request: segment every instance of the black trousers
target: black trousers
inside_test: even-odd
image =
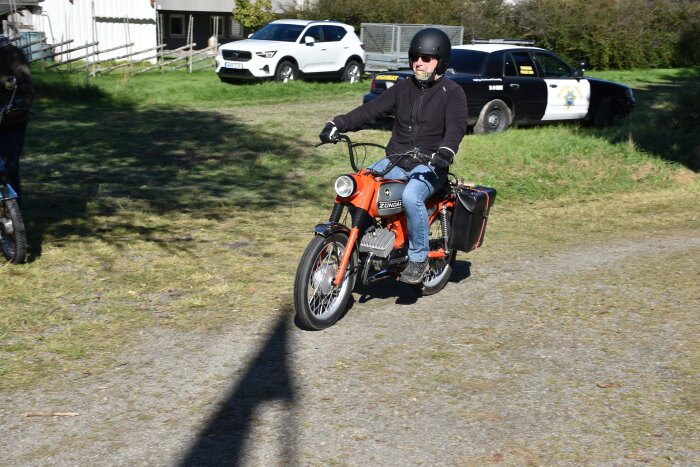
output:
[[[20,158],[25,138],[28,121],[24,121],[16,124],[0,127],[0,158],[2,158],[9,183],[18,195],[19,200],[21,200],[20,163]]]

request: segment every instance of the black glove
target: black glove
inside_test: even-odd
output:
[[[319,137],[322,143],[337,143],[339,140],[339,134],[337,128],[333,122],[329,121],[325,125],[323,129],[319,135]]]
[[[453,152],[446,148],[440,148],[437,152],[433,153],[429,162],[429,164],[437,168],[448,168],[451,163],[452,163],[454,154]]]

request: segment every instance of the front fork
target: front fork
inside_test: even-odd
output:
[[[363,224],[368,214],[364,209],[357,208],[353,216],[353,225],[350,231],[347,244],[335,277],[333,282],[334,286],[339,286],[341,285],[354,248],[359,234],[360,228]],[[329,221],[337,223],[340,219],[344,205],[336,203],[333,208]]]

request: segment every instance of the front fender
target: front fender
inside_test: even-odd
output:
[[[317,224],[314,229],[314,233],[321,236],[328,237],[335,233],[340,232],[345,234],[349,237],[350,233],[350,229],[344,225],[337,223],[329,222]]]
[[[17,198],[17,194],[16,193],[10,185],[6,184],[4,185],[0,185],[0,201],[8,200]]]

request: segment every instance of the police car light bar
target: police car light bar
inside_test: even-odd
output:
[[[489,39],[473,38],[471,42],[474,44],[498,44],[521,45],[534,45],[536,41],[532,40],[528,40],[506,39]]]

